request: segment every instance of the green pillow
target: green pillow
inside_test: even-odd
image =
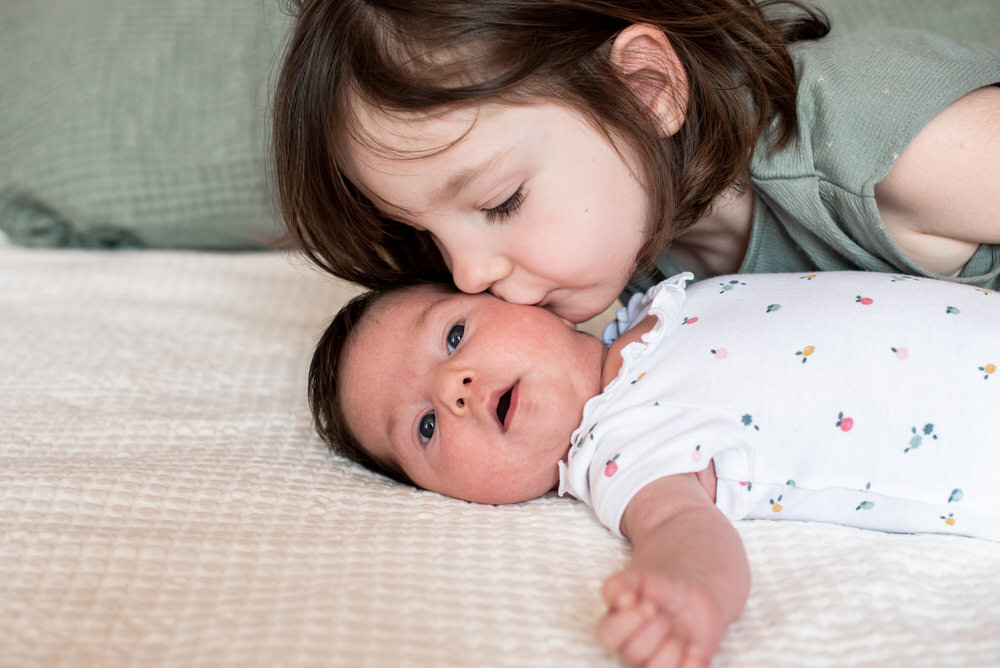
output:
[[[934,32],[958,41],[974,41],[1000,51],[1000,3],[996,0],[813,0],[813,3],[823,8],[832,20],[833,32],[839,34],[864,28],[890,26],[912,28]]]
[[[4,2],[0,12],[0,199],[0,228],[15,243],[38,246],[259,249],[280,233],[266,185],[269,89],[288,22],[279,0],[47,0],[43,2]]]
[[[279,50],[289,23],[281,0],[49,0],[42,2],[5,2],[0,10],[0,208],[0,229],[16,243],[38,246],[258,249],[281,233],[267,187],[269,86],[278,66]],[[1000,1],[984,0],[820,0],[839,32],[870,26],[893,25],[922,28],[1000,48]]]

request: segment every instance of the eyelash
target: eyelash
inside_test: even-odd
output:
[[[486,218],[489,223],[493,223],[502,222],[517,213],[523,202],[525,197],[523,187],[519,187],[516,192],[503,202],[495,207],[485,210]]]

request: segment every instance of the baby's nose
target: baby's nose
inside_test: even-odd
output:
[[[438,395],[444,409],[458,415],[464,415],[471,409],[474,387],[473,378],[474,374],[468,368],[458,370],[447,370],[439,374],[438,385]]]

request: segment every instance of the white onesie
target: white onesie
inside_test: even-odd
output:
[[[605,331],[605,344],[651,314],[659,318],[651,331],[622,350],[623,365],[617,377],[585,405],[582,423],[574,433],[566,463],[560,462],[560,494],[568,493],[592,505],[600,520],[619,536],[622,512],[637,491],[659,477],[702,470],[714,459],[717,478],[716,504],[728,518],[814,520],[893,532],[942,532],[1000,540],[1000,372],[1000,293],[931,279],[869,272],[830,272],[814,274],[759,274],[717,277],[686,286],[691,274],[676,275],[632,299]]]

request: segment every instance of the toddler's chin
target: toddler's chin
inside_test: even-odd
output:
[[[582,308],[576,305],[568,304],[551,304],[545,307],[570,326],[575,326],[584,323],[601,314],[604,309],[596,310],[588,308]]]

